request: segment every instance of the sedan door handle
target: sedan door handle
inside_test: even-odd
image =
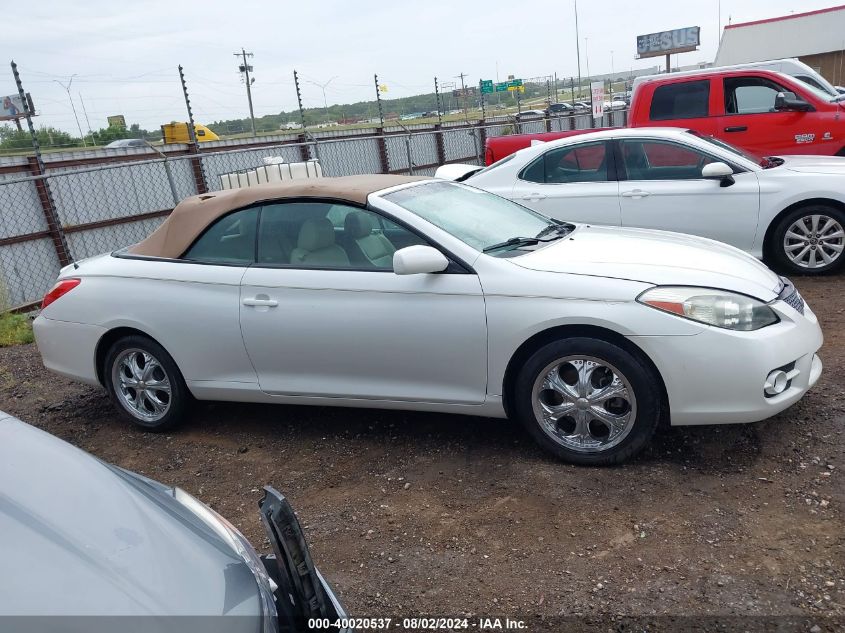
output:
[[[546,197],[545,195],[538,193],[531,193],[522,197],[522,200],[529,201],[537,201],[545,199]]]
[[[650,192],[638,189],[633,189],[635,190],[626,191],[621,194],[622,197],[635,198],[649,197]]]
[[[246,298],[241,301],[244,306],[260,307],[278,307],[278,301],[273,299],[265,298],[260,298],[256,297],[254,298]]]
[[[748,130],[748,126],[729,126],[724,128],[724,131],[728,133],[735,132],[743,132]]]

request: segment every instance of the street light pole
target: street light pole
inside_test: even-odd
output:
[[[577,71],[578,71],[578,84],[579,98],[581,91],[581,84],[582,80],[581,73],[580,46],[580,40],[578,23],[578,19],[577,0],[574,0],[575,21],[576,39],[575,37],[576,43]]]
[[[65,89],[68,95],[68,96],[79,132],[84,147],[87,147],[87,145],[78,117],[73,100],[71,94],[70,89],[73,80],[78,74],[72,74],[66,87],[60,80],[53,80]]]
[[[324,100],[324,113],[328,121],[329,116],[328,111],[326,92],[326,89],[330,83],[340,76],[334,76],[323,84],[318,83],[313,81],[305,80],[306,82],[321,88],[323,94]]]

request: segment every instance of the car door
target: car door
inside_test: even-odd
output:
[[[287,396],[479,404],[486,398],[487,333],[484,299],[477,275],[457,265],[442,273],[399,276],[392,271],[392,252],[403,245],[427,243],[418,234],[372,211],[346,205],[311,200],[280,202],[262,206],[257,247],[257,263],[245,273],[241,287],[241,326],[246,349],[258,375],[261,389],[272,395]]]
[[[516,183],[508,197],[547,216],[566,221],[585,222],[607,225],[620,225],[620,211],[613,155],[608,141],[603,140],[568,145],[551,149],[537,157],[518,173]]]
[[[759,185],[755,173],[734,168],[733,184],[724,187],[719,180],[701,178],[702,168],[711,162],[722,162],[719,158],[689,145],[666,139],[629,138],[619,140],[617,153],[620,165],[620,195],[623,226],[667,230],[696,235],[726,242],[744,250],[751,250],[757,228],[759,208]]]
[[[725,77],[723,81],[724,99],[724,114],[719,120],[717,136],[730,143],[746,149],[759,156],[768,156],[780,154],[809,154],[818,153],[817,146],[824,138],[824,130],[820,129],[820,116],[814,111],[775,110],[775,99],[779,92],[796,91],[794,87],[778,83],[766,77],[749,75]]]

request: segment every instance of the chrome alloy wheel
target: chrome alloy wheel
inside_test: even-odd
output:
[[[783,245],[784,251],[789,260],[796,265],[803,268],[811,269],[827,266],[839,258],[845,248],[845,231],[838,220],[822,214],[815,214],[802,217],[795,221],[787,230],[784,236]]]
[[[630,433],[636,419],[636,398],[628,380],[618,369],[606,362],[593,357],[577,355],[564,357],[549,364],[539,374],[532,389],[532,403],[535,416],[544,432],[556,442],[566,448],[579,453],[595,453],[605,451],[617,445]]]
[[[121,405],[134,417],[142,422],[157,422],[167,414],[171,403],[171,385],[169,377],[160,362],[148,352],[137,348],[123,350],[116,358],[112,366],[112,384]]]

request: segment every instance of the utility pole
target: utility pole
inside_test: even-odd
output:
[[[66,86],[61,82],[57,80],[52,80],[62,86],[66,90],[78,128],[82,142],[84,147],[88,147],[82,130],[70,91],[70,87],[74,78],[78,74],[73,74],[70,78],[69,82]]]
[[[463,106],[465,117],[466,122],[469,123],[467,108],[467,99],[465,83],[465,79],[466,75],[462,72],[454,78],[461,78],[461,92],[463,99]]]
[[[578,73],[578,81],[579,97],[580,95],[582,78],[581,77],[580,50],[580,40],[578,22],[578,17],[577,0],[574,0],[575,23],[576,37],[575,39],[576,43],[577,71]]]
[[[234,53],[235,56],[241,58],[242,62],[239,68],[239,72],[244,75],[249,106],[250,117],[253,136],[256,136],[256,131],[251,91],[251,85],[254,81],[254,78],[250,79],[250,73],[253,69],[252,66],[247,63],[247,57],[253,57],[253,53],[248,53],[242,48],[241,53]]]
[[[481,115],[482,123],[486,118],[485,105],[485,101],[484,94],[481,89],[482,87],[482,81],[483,80],[479,79],[479,95],[481,111]]]
[[[303,130],[304,130],[306,126],[305,122],[304,111],[302,102],[300,86],[297,72],[295,69],[293,72],[296,91],[299,111],[300,115],[301,123]]]
[[[374,74],[374,78],[376,93],[378,109],[380,121],[380,125],[383,129],[384,125],[384,117],[382,103],[380,96],[380,89],[377,74]]]
[[[186,83],[183,71],[183,67],[179,64],[178,70],[184,98],[188,116],[188,132],[190,141],[193,146],[196,147],[197,143],[194,120]]]
[[[438,120],[438,124],[442,125],[442,106],[437,77],[434,77],[434,83],[436,99],[437,111]]]

